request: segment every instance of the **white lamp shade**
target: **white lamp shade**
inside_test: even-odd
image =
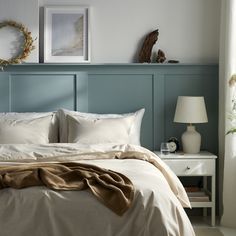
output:
[[[183,123],[204,123],[208,122],[208,121],[205,104],[204,97],[199,97],[183,96],[179,96],[177,102],[174,120],[174,122]]]

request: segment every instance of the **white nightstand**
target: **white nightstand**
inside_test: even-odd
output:
[[[178,177],[185,176],[183,177],[199,176],[203,177],[203,189],[201,189],[201,192],[190,192],[191,196],[190,200],[193,208],[197,207],[200,208],[204,208],[203,212],[205,217],[207,214],[207,208],[211,208],[211,225],[214,226],[215,224],[215,168],[215,164],[216,156],[208,152],[203,151],[197,154],[190,154],[178,153],[166,155],[161,155],[161,153],[157,151],[153,152],[162,159],[173,171]],[[211,188],[210,190],[207,181],[208,176],[211,178]]]

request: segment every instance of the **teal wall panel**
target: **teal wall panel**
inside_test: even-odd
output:
[[[212,151],[216,153],[218,150],[217,141],[214,137],[218,137],[218,127],[217,129],[218,121],[218,83],[215,83],[215,77],[207,75],[198,74],[198,75],[190,75],[166,75],[165,78],[164,92],[165,96],[165,113],[165,129],[164,134],[166,138],[173,136],[173,133],[180,141],[182,133],[186,130],[186,124],[175,123],[173,122],[174,118],[176,102],[179,95],[186,96],[204,96],[208,115],[208,123],[202,124],[196,124],[197,130],[201,133],[202,137],[202,149],[207,149]]]
[[[153,91],[153,76],[149,75],[119,74],[101,74],[97,75],[92,75],[89,77],[88,86],[89,91],[88,98],[88,102],[89,112],[100,113],[126,113],[135,111],[141,108],[145,108],[145,113],[143,121],[141,132],[141,141],[143,145],[149,148],[153,148]]]
[[[0,112],[5,112],[9,111],[10,107],[10,98],[9,94],[10,82],[8,78],[9,78],[9,73],[7,73],[1,72],[0,75]]]
[[[187,126],[173,122],[177,96],[182,95],[200,95],[205,97],[209,121],[207,124],[196,125],[202,135],[202,147],[217,154],[218,146],[218,65],[167,64],[24,64],[22,65],[10,66],[5,68],[5,72],[0,72],[0,111],[42,111],[55,110],[61,107],[75,110],[102,113],[117,113],[132,112],[144,106],[146,110],[142,127],[141,138],[143,146],[153,149],[159,149],[161,142],[166,141],[169,137],[174,136],[179,138]]]
[[[75,110],[79,110],[82,112],[88,112],[88,77],[87,72],[78,72],[76,73],[75,88],[75,106]],[[61,106],[68,109],[70,108],[67,106]]]
[[[164,125],[165,123],[165,109],[164,111],[165,105],[164,86],[164,74],[155,74],[154,79],[153,89],[154,107],[154,111],[153,115],[154,123],[153,135],[154,139],[154,145],[153,149],[155,150],[159,150],[161,142],[166,141]]]
[[[11,110],[17,112],[48,111],[57,109],[61,107],[66,107],[70,109],[75,109],[74,105],[75,98],[74,87],[75,79],[75,75],[39,74],[13,74],[11,77]]]
[[[86,72],[59,73],[55,72],[31,72],[27,71],[25,72],[0,73],[0,112],[6,112],[10,111],[15,112],[33,112],[31,111],[39,112],[56,110],[60,108],[75,110],[79,107],[81,111],[88,111],[88,92],[87,88],[88,78]]]

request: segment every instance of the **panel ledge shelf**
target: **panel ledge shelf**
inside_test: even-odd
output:
[[[195,66],[218,66],[218,64],[216,63],[30,63],[24,62],[20,64],[10,65],[10,67],[15,66],[28,66],[37,65],[41,66],[52,65],[66,65],[68,66],[73,65],[77,65],[98,66],[121,66],[119,65],[126,66],[190,66],[188,65]]]
[[[63,70],[63,69],[70,70],[88,70],[101,69],[105,70],[106,69],[111,69],[132,70],[136,69],[145,70],[163,70],[167,73],[175,70],[182,70],[182,72],[191,70],[194,74],[194,70],[198,73],[200,71],[207,73],[208,72],[212,73],[218,71],[218,64],[213,63],[203,64],[199,63],[195,64],[189,63],[164,63],[160,64],[156,63],[21,63],[23,64],[12,65],[5,67],[3,71],[24,70],[28,69],[33,70],[45,70],[43,69],[50,70],[56,69]]]

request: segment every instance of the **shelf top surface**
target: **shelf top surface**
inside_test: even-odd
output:
[[[209,152],[205,151],[200,151],[199,153],[195,154],[188,154],[181,152],[173,153],[167,154],[169,155],[164,155],[159,151],[154,151],[155,154],[162,159],[166,160],[183,159],[216,159],[217,157],[217,156]]]
[[[24,62],[20,64],[9,65],[12,67],[13,66],[55,66],[64,66],[62,65],[69,66],[141,66],[150,67],[154,66],[158,67],[167,66],[218,66],[218,64],[213,62],[214,63],[36,63]]]

